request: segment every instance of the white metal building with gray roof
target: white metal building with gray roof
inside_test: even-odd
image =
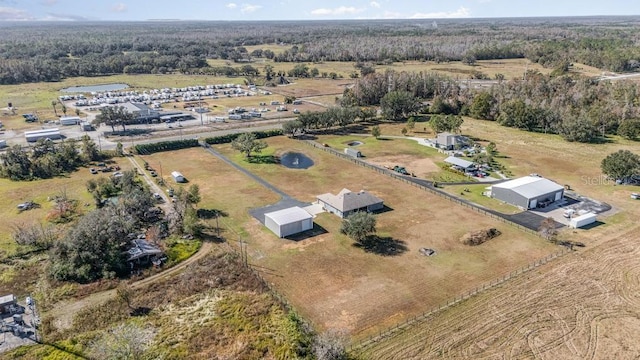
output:
[[[265,226],[281,238],[299,233],[304,231],[313,229],[313,216],[305,210],[296,206],[264,214],[265,220]]]
[[[462,169],[465,171],[471,169],[475,168],[475,166],[473,162],[456,157],[452,156],[448,156],[444,161],[449,164],[453,165]]]
[[[537,176],[526,176],[520,178],[493,185],[491,188],[491,197],[519,207],[525,209],[534,209],[538,207],[543,207],[554,202],[562,200],[564,193],[564,187],[550,180]]]

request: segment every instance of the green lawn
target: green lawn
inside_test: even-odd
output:
[[[478,184],[476,185],[444,185],[443,189],[447,192],[459,197],[465,199],[489,209],[495,210],[505,214],[513,214],[523,212],[519,208],[489,197],[483,195],[483,192],[490,191],[485,189],[491,185],[485,184]],[[465,191],[466,189],[470,191]]]

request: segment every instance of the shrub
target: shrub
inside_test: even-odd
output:
[[[136,153],[141,154],[150,154],[158,152],[169,151],[199,146],[199,143],[197,139],[187,139],[185,140],[165,141],[161,142],[145,144],[141,144],[135,145],[135,149]]]
[[[212,145],[215,144],[219,144],[230,143],[241,135],[243,133],[236,133],[230,134],[220,136],[205,138],[204,141],[208,144]],[[271,137],[283,135],[283,131],[280,129],[275,129],[271,130],[253,132],[253,133],[257,139],[261,139]]]
[[[466,245],[473,246],[477,246],[500,235],[501,233],[500,231],[494,228],[486,229],[471,232],[466,234],[461,238],[461,242]]]

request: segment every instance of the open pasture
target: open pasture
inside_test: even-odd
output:
[[[293,306],[320,329],[335,328],[345,329],[355,338],[362,337],[439,305],[454,296],[556,251],[556,247],[534,236],[522,233],[511,226],[496,221],[400,182],[285,137],[268,138],[269,148],[249,161],[226,145],[215,146],[234,161],[300,201],[313,202],[316,195],[328,192],[336,193],[345,187],[355,191],[364,189],[384,199],[389,210],[378,215],[378,235],[383,245],[363,248],[354,246],[353,241],[340,234],[341,219],[333,215],[321,214],[313,220],[325,233],[298,241],[279,239],[246,213],[249,209],[278,202],[278,196],[201,149],[194,149],[144,156],[149,163],[160,162],[166,171],[179,170],[193,183],[199,184],[203,200],[199,207],[219,209],[229,214],[223,220],[224,234],[232,245],[237,246],[240,237],[247,245],[250,263],[291,302]],[[504,234],[481,246],[471,248],[461,244],[459,238],[467,232],[489,227],[499,228]],[[272,161],[288,151],[300,152],[311,158],[315,165],[307,170],[287,169]],[[424,246],[437,250],[437,256],[425,257],[417,251]]]
[[[635,340],[639,337],[640,322],[637,315],[640,310],[638,298],[640,270],[637,264],[639,253],[636,243],[638,227],[626,233],[610,234],[607,244],[564,256],[530,273],[513,279],[498,287],[474,297],[429,318],[417,325],[362,350],[359,354],[361,359],[424,359],[497,358],[512,359],[535,358],[558,359],[632,359],[640,356],[640,348]]]

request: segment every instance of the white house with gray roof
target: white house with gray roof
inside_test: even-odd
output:
[[[534,209],[538,207],[544,207],[554,202],[562,200],[564,195],[564,187],[550,180],[537,176],[526,176],[520,178],[493,185],[491,188],[491,197],[492,197],[524,209]]]
[[[361,211],[373,212],[384,208],[383,200],[363,190],[359,192],[353,192],[346,188],[343,189],[336,195],[329,193],[318,195],[317,198],[318,203],[327,211],[335,214],[342,218],[346,218],[354,212]]]

